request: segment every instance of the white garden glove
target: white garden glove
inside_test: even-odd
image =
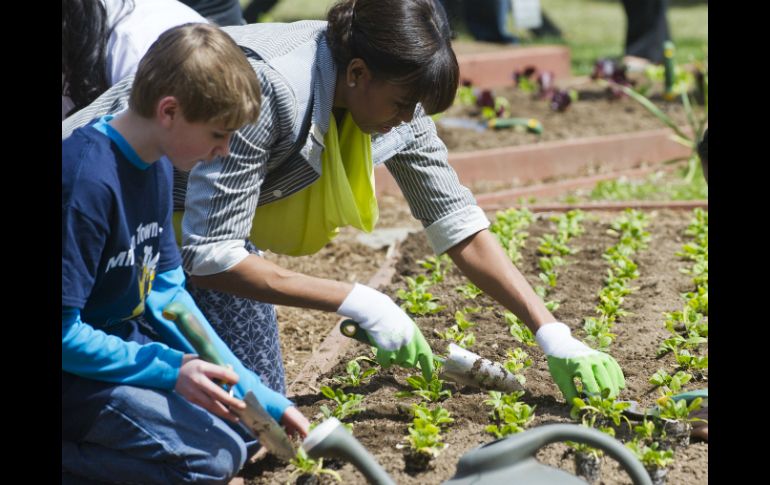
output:
[[[419,329],[408,315],[386,295],[370,287],[356,283],[336,312],[341,315],[356,321],[361,329],[365,330],[370,341],[377,349],[377,362],[386,369],[393,363],[407,367],[414,367],[418,362],[426,380],[430,380],[433,372],[433,354]]]
[[[555,382],[570,406],[574,397],[579,397],[572,378],[578,377],[582,380],[584,393],[600,393],[602,389],[606,388],[610,389],[610,397],[616,397],[621,389],[625,387],[625,381],[622,370],[618,364],[610,355],[590,348],[580,341],[572,337],[568,326],[560,322],[553,322],[541,326],[536,333],[536,341],[546,355],[550,372]]]

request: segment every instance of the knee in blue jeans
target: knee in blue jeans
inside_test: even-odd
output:
[[[219,449],[212,449],[210,455],[206,458],[195,460],[186,460],[186,471],[181,475],[186,476],[184,481],[189,481],[195,483],[227,483],[238,473],[245,463],[247,456],[245,444],[239,440],[221,440]]]

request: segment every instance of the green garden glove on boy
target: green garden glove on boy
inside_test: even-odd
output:
[[[419,363],[425,380],[431,380],[433,372],[433,355],[430,347],[420,331],[408,315],[386,295],[367,286],[356,283],[336,312],[341,315],[352,319],[357,322],[361,329],[365,330],[370,341],[377,349],[377,361],[384,369],[394,364],[406,367],[414,367]]]
[[[573,381],[573,377],[580,377],[583,384],[583,391],[587,393],[600,393],[602,389],[606,388],[610,389],[610,397],[617,397],[620,390],[625,387],[625,381],[622,370],[616,361],[608,354],[591,349],[583,343],[571,336],[571,332],[568,326],[560,322],[552,322],[539,327],[535,337],[542,350],[546,354],[550,373],[570,406],[574,397],[579,397]]]

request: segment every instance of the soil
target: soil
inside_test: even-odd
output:
[[[670,372],[674,369],[673,356],[655,359],[657,346],[668,334],[664,327],[663,312],[681,309],[680,293],[691,290],[690,277],[677,271],[688,264],[674,255],[686,241],[683,234],[690,219],[690,212],[659,211],[650,213],[652,222],[648,229],[653,236],[648,249],[635,255],[641,277],[632,284],[639,289],[627,297],[623,307],[633,313],[618,321],[614,330],[618,337],[609,350],[623,368],[627,385],[619,398],[636,400],[644,407],[653,405],[657,393],[646,380],[660,367]],[[417,398],[398,399],[393,395],[400,390],[407,390],[406,377],[416,373],[406,369],[392,367],[378,372],[369,384],[345,391],[363,394],[366,411],[346,420],[354,425],[353,433],[398,484],[437,484],[452,477],[460,457],[477,446],[495,440],[484,428],[490,422],[484,392],[447,384],[454,395],[441,403],[455,420],[443,435],[448,446],[433,462],[433,469],[413,475],[406,472],[403,452],[395,446],[405,442],[411,417],[408,408]],[[602,252],[616,241],[606,232],[608,222],[618,213],[597,213],[584,222],[585,234],[572,239],[570,245],[581,250],[568,258],[569,265],[560,268],[558,284],[548,297],[562,302],[554,315],[572,328],[576,337],[583,338],[582,318],[593,315],[596,296],[606,272],[606,263],[601,257]],[[470,316],[477,342],[469,349],[493,361],[505,361],[506,350],[519,346],[507,331],[501,306],[483,294],[472,302],[461,298],[454,288],[468,282],[454,266],[443,281],[430,289],[446,308],[436,315],[414,319],[436,353],[446,354],[446,343],[434,336],[433,329],[443,330],[452,324],[454,312],[466,306],[482,306],[484,310]],[[536,347],[526,347],[534,365],[525,371],[527,393],[521,400],[536,407],[534,419],[528,427],[557,422],[570,422],[569,409],[551,378],[542,352]],[[282,309],[280,315],[285,362],[295,362],[291,369],[297,369],[337,320],[337,315],[303,311],[286,312]],[[374,271],[383,252],[359,246],[352,237],[331,243],[321,254],[303,259],[313,275],[336,275],[348,281],[354,273],[363,282],[362,276]],[[693,441],[689,446],[675,451],[675,462],[668,471],[668,483],[697,484],[708,482],[708,443]],[[406,287],[404,276],[423,273],[416,261],[432,254],[424,234],[419,232],[409,236],[401,246],[402,257],[396,265],[397,275],[383,291],[395,299],[396,290]],[[293,467],[287,466],[269,455],[245,468],[241,475],[250,484],[286,483]],[[537,237],[556,230],[544,214],[527,229],[530,234],[519,268],[531,285],[539,285],[536,248]],[[545,446],[536,454],[539,461],[575,474],[574,456],[563,443]],[[321,421],[320,406],[331,402],[318,393],[294,397],[299,409],[314,421]],[[631,481],[614,460],[604,456],[598,483],[625,484]],[[345,362],[359,355],[369,355],[369,348],[356,342],[341,357],[339,364],[320,381],[330,385],[330,377],[344,373]],[[324,461],[327,466],[337,469],[345,483],[365,483],[363,476],[348,463]],[[708,371],[701,380],[688,382],[683,391],[707,387]],[[394,203],[384,211],[398,214],[391,222],[401,221],[405,208]],[[319,323],[319,318],[329,318],[329,323]],[[300,258],[287,258],[292,264]]]
[[[477,107],[464,106],[457,102],[436,120],[439,137],[443,140],[450,152],[459,152],[518,145],[533,144],[602,135],[607,135],[665,128],[664,124],[634,100],[627,97],[614,100],[609,99],[604,88],[586,78],[586,82],[565,80],[566,85],[572,84],[578,93],[578,102],[572,102],[564,113],[551,110],[549,101],[538,99],[533,94],[524,92],[513,87],[498,88],[493,91],[494,96],[504,96],[511,104],[511,117],[536,118],[544,127],[541,135],[517,131],[513,129],[489,130],[478,132],[472,129],[448,127],[441,124],[441,119],[447,117],[458,117],[481,121],[480,111]],[[680,126],[687,126],[686,113],[680,102],[667,102],[654,95],[651,100]]]

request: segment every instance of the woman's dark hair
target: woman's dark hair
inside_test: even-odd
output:
[[[73,113],[89,104],[110,87],[108,75],[107,56],[107,44],[113,28],[108,25],[108,16],[104,5],[101,0],[62,0],[62,71],[64,79],[61,95],[71,97],[75,107],[67,114]],[[121,17],[127,15],[133,8],[132,1],[128,8],[121,8],[124,12]]]
[[[359,58],[364,60],[376,79],[408,86],[412,102],[420,101],[429,115],[446,110],[453,103],[459,80],[459,67],[451,45],[451,32],[447,18],[442,6],[434,0],[342,0],[335,4],[328,13],[326,36],[339,70],[345,70],[352,59]]]

